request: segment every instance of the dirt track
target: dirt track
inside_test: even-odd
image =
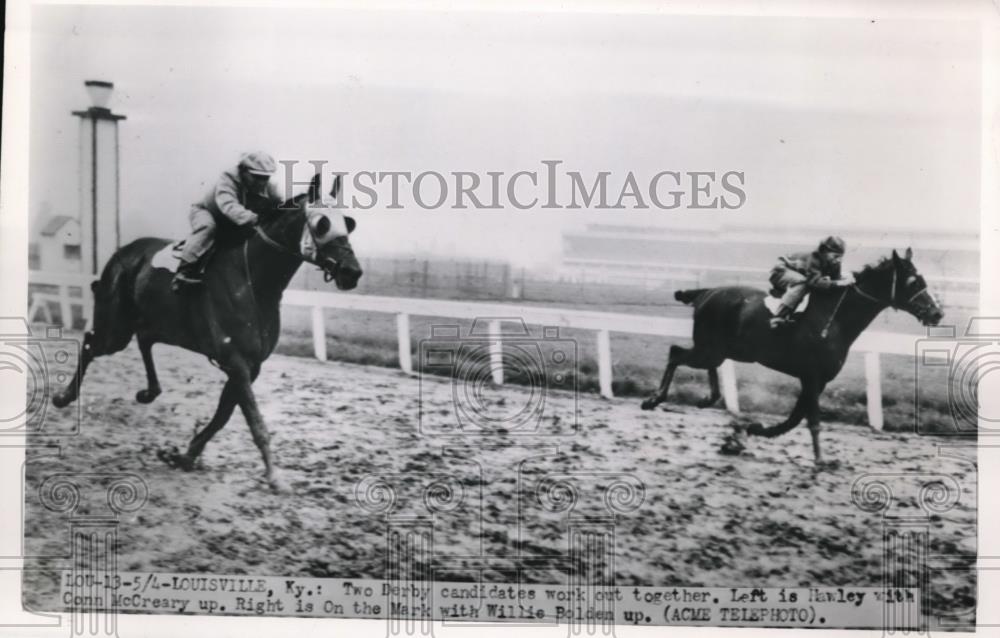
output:
[[[623,584],[879,586],[882,575],[882,517],[852,504],[851,486],[863,473],[919,473],[953,476],[962,488],[955,507],[930,517],[930,553],[975,559],[976,475],[973,452],[939,456],[937,446],[947,440],[875,433],[864,427],[827,424],[823,436],[824,452],[841,463],[837,469],[816,472],[805,427],[776,440],[750,439],[746,453],[735,458],[718,453],[731,418],[720,410],[639,411],[636,400],[604,400],[589,394],[579,397],[579,430],[572,434],[572,395],[546,396],[546,412],[563,418],[543,423],[563,434],[522,440],[510,434],[493,440],[522,445],[478,453],[465,449],[443,451],[444,445],[476,445],[480,439],[448,440],[418,433],[419,381],[394,370],[282,356],[268,360],[255,387],[290,494],[273,495],[262,482],[262,461],[239,412],[206,448],[201,469],[187,473],[168,468],[155,457],[160,446],[185,446],[196,424],[204,424],[213,412],[224,377],[200,356],[160,345],[154,350],[165,393],[149,406],[135,404],[133,394],[145,384],[141,361],[133,344],[123,353],[95,362],[83,387],[84,429],[58,456],[29,459],[27,471],[26,537],[30,553],[64,553],[67,528],[63,516],[39,506],[38,485],[55,472],[131,472],[144,478],[150,494],[145,507],[121,520],[120,570],[378,578],[384,568],[386,516],[358,505],[359,495],[379,496],[372,477],[380,474],[397,492],[392,515],[427,514],[424,488],[437,481],[434,549],[455,568],[445,576],[468,580],[461,566],[475,564],[474,556],[494,556],[492,577],[507,581],[517,554],[543,559],[527,578],[547,582],[563,582],[557,562],[567,548],[565,512],[544,510],[538,498],[540,480],[547,475],[588,472],[569,479],[580,492],[574,514],[605,514],[602,487],[633,478],[644,486],[645,494],[620,492],[626,502],[616,524],[616,579]],[[960,610],[973,602],[976,588],[971,570],[932,574],[937,604]],[[433,430],[452,420],[452,383],[436,378],[422,381],[424,422]],[[896,498],[890,514],[923,515],[917,499],[921,478],[887,478]],[[525,400],[525,388],[488,389],[486,400],[506,409]],[[40,576],[29,576],[32,602],[54,591],[54,584]],[[72,413],[58,410],[51,415],[57,424]]]

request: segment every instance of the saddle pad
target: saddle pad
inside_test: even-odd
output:
[[[160,268],[165,269],[175,274],[180,262],[180,257],[185,240],[181,240],[166,246],[155,254],[151,261],[151,265],[155,268]]]
[[[764,304],[772,315],[776,315],[780,302],[780,298],[769,295],[764,298]],[[805,311],[809,302],[810,296],[808,293],[803,299],[795,310],[793,314],[799,314]]]

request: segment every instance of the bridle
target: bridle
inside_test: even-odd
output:
[[[927,293],[927,286],[925,286],[909,297],[904,304],[896,304],[896,288],[898,271],[894,263],[892,274],[890,295],[888,300],[881,299],[864,291],[856,282],[845,288],[841,294],[835,307],[829,318],[821,331],[821,337],[825,339],[829,333],[829,329],[846,295],[848,290],[852,289],[860,296],[879,305],[887,303],[892,309],[900,310],[902,306],[908,305],[921,295]]]
[[[335,276],[335,270],[331,270],[326,267],[315,259],[307,256],[300,251],[290,249],[272,238],[259,226],[259,225],[255,227],[256,233],[265,243],[283,254],[291,256],[316,266],[323,271],[324,278],[324,282],[330,282]],[[305,225],[314,246],[318,246],[314,232],[307,217],[305,221]],[[244,261],[248,280],[250,280],[249,264],[247,252],[247,247],[250,242],[244,242]],[[338,266],[338,261],[328,257],[328,261],[333,263],[334,269]]]
[[[336,276],[314,259],[310,258],[298,251],[292,250],[270,237],[258,224],[255,228],[256,235],[260,237],[267,245],[281,253],[317,266],[324,272],[324,281],[328,282]],[[248,249],[249,239],[243,243],[244,268],[250,296],[253,306],[258,308],[258,313],[260,312],[255,293],[253,281],[249,265]],[[305,227],[307,228],[314,245],[316,245],[314,233],[307,217],[305,221]],[[338,262],[331,260],[336,268]]]
[[[927,293],[928,289],[926,285],[909,297],[906,301],[901,304],[896,304],[896,288],[898,271],[894,264],[893,267],[890,294],[888,301],[888,305],[893,308],[899,310],[903,306],[908,305],[921,295]],[[881,299],[864,291],[856,282],[850,286],[862,297],[879,304],[886,303],[886,300]]]

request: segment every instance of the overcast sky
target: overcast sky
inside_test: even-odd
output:
[[[122,239],[148,235],[179,236],[186,232],[188,206],[242,151],[261,148],[282,159],[325,159],[344,170],[539,171],[543,159],[562,159],[569,170],[588,172],[745,171],[747,203],[735,212],[430,212],[373,210],[359,213],[355,246],[360,253],[413,252],[505,258],[524,264],[558,259],[561,229],[591,221],[680,224],[733,222],[772,225],[828,224],[847,235],[853,226],[974,231],[979,228],[979,30],[975,23],[798,18],[738,18],[591,14],[379,11],[40,6],[33,13],[31,161],[32,216],[47,202],[51,213],[77,213],[78,128],[70,111],[88,106],[83,80],[100,79],[116,83],[111,107],[129,118],[121,123]]]

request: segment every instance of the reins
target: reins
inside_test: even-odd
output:
[[[889,306],[895,308],[895,293],[897,277],[897,272],[894,266],[892,273],[892,278],[890,292],[890,298],[888,301]],[[859,295],[871,301],[878,303],[885,303],[885,300],[880,299],[863,291],[857,283],[851,285]]]
[[[316,266],[324,272],[324,281],[329,282],[334,276],[325,270],[321,264],[314,259],[308,257],[297,251],[292,250],[270,237],[260,226],[255,226],[255,233],[268,245],[283,254],[288,255]],[[243,251],[246,276],[251,288],[251,294],[253,298],[253,284],[250,272],[248,256],[249,240],[243,243]],[[307,218],[305,225],[315,246],[315,236]],[[253,302],[256,304],[255,297]]]
[[[256,226],[255,229],[257,235],[268,245],[282,253],[296,258],[302,261],[307,261],[319,266],[315,261],[307,258],[300,253],[289,249],[283,245],[275,241],[262,230],[260,226]],[[250,269],[248,253],[249,239],[243,243],[243,251],[245,273],[252,303],[257,312],[257,320],[259,321],[260,308],[257,302],[254,288],[254,284]],[[312,230],[308,224],[308,220],[306,220],[306,227],[309,228],[310,235],[312,235]],[[265,338],[262,333],[261,338]]]
[[[892,273],[892,278],[890,292],[890,298],[887,300],[881,299],[864,291],[857,283],[854,283],[844,289],[830,317],[821,332],[821,338],[826,338],[829,330],[844,299],[848,290],[852,289],[864,298],[879,304],[886,303],[891,307],[895,309],[899,308],[895,301],[896,297],[897,269],[894,266]],[[925,286],[912,295],[906,302],[907,304],[911,302],[919,296],[927,291],[927,287]]]
[[[821,331],[820,336],[824,339],[828,336],[828,332],[845,297],[849,288],[845,287],[832,313]]]
[[[832,324],[841,305],[845,298],[848,291],[852,288],[861,296],[879,304],[884,303],[884,300],[879,299],[863,291],[857,283],[854,283],[849,286],[845,287],[834,309],[819,335],[824,339],[828,336],[829,329]],[[897,272],[894,266],[892,274],[891,295],[889,305],[894,307],[895,292]]]
[[[263,231],[260,226],[255,226],[255,233],[268,245],[282,253],[313,264],[321,268],[318,263],[296,251],[289,249],[285,246],[274,240]],[[249,287],[252,302],[256,308],[257,304],[252,277],[249,264],[248,251],[249,239],[243,243],[244,268]],[[309,227],[307,219],[305,227]],[[310,227],[309,231],[312,236],[312,230]]]
[[[330,273],[316,260],[308,257],[299,252],[290,249],[274,240],[263,231],[259,225],[255,229],[257,233],[267,244],[283,253],[297,258],[300,260],[315,266],[323,271],[325,283],[333,279],[334,275]],[[312,228],[306,219],[305,226],[309,233],[314,246],[316,245],[316,238]]]
[[[253,283],[249,265],[248,253],[248,249],[247,247],[249,242],[244,242],[243,249],[245,272],[250,292],[251,300],[254,306],[257,307]]]
[[[889,306],[899,310],[899,306],[895,303],[896,291],[897,272],[894,267],[892,280],[890,297],[888,301]],[[859,295],[871,301],[878,303],[885,303],[885,301],[865,292],[855,282],[852,286]],[[915,299],[928,290],[926,285],[909,297],[905,303],[909,304]]]

